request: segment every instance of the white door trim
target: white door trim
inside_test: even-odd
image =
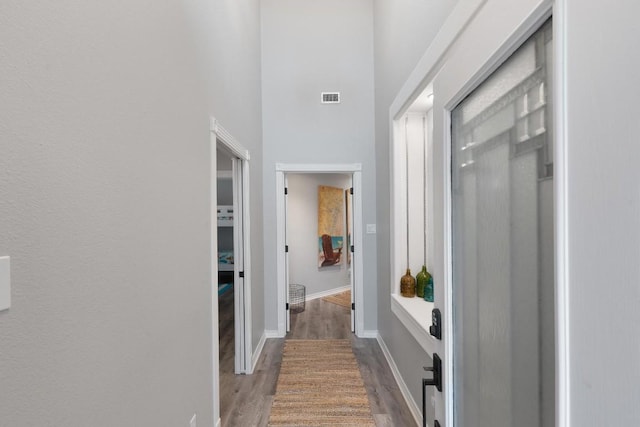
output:
[[[218,293],[217,284],[218,266],[216,261],[217,257],[213,255],[217,253],[218,240],[217,235],[217,196],[217,137],[215,132],[211,131],[210,136],[210,225],[210,247],[211,269],[211,320],[212,340],[212,371],[213,379],[212,383],[213,409],[213,418],[217,424],[220,424],[219,361],[219,335],[217,326],[219,322],[218,315]]]
[[[250,156],[249,151],[240,144],[214,117],[210,117],[210,131],[216,135],[216,139],[224,144],[227,149],[233,156],[246,161],[250,160]]]
[[[353,286],[355,301],[355,334],[360,337],[364,334],[363,279],[363,261],[362,256],[363,252],[362,195],[362,165],[358,163],[348,164],[287,164],[277,163],[276,168],[276,228],[277,282],[278,290],[277,301],[278,335],[284,337],[286,333],[286,263],[284,250],[286,243],[285,231],[286,227],[285,208],[285,173],[340,173],[353,175],[352,182],[354,193],[352,201],[353,207],[353,242],[355,250],[353,257],[353,269],[355,276]]]
[[[236,334],[234,355],[235,359],[235,374],[249,374],[253,372],[252,355],[251,307],[251,274],[250,251],[250,222],[249,153],[215,118],[211,117],[210,124],[212,135],[215,135],[215,148],[219,142],[224,149],[230,153],[233,158],[234,168],[232,175],[234,182],[234,211],[242,213],[234,216],[234,256],[242,260],[244,276],[242,282],[243,286],[238,297],[234,298]],[[240,283],[239,268],[236,264],[234,268],[234,283]],[[212,264],[215,269],[215,275],[217,283],[217,257],[212,257]],[[235,182],[242,182],[242,188],[235,188]],[[242,224],[238,223],[237,218],[242,218]],[[239,232],[240,228],[243,228],[243,233]],[[242,254],[238,254],[238,250],[242,250]],[[243,175],[235,176],[237,172]],[[217,299],[217,286],[215,293]],[[217,164],[212,166],[217,169]]]
[[[276,172],[299,173],[338,173],[351,174],[355,172],[361,172],[362,168],[362,165],[358,163],[348,164],[290,164],[276,163]]]
[[[565,126],[567,109],[566,52],[566,42],[567,26],[565,10],[565,0],[555,0],[553,10],[554,72],[553,76],[555,89],[554,94],[554,150],[555,232],[555,262],[556,302],[556,426],[565,427],[571,426],[570,395],[570,318],[569,271],[568,267],[569,254],[568,183],[567,135]]]

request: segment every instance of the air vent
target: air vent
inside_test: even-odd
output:
[[[321,102],[324,104],[335,104],[340,103],[340,92],[322,92]]]

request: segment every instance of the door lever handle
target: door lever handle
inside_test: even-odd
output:
[[[433,375],[431,379],[425,378],[422,379],[422,403],[423,427],[427,427],[426,416],[426,386],[435,386],[438,391],[442,391],[442,373],[441,360],[437,353],[433,353],[433,367],[423,367],[424,370],[428,372],[433,372]]]
[[[435,386],[438,391],[442,392],[442,365],[441,360],[437,353],[433,353],[433,367],[424,367],[424,370],[428,372],[433,372],[433,375],[431,379],[423,378],[422,383],[423,383],[423,387],[428,386]]]

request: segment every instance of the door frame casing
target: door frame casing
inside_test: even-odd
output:
[[[250,219],[249,166],[250,152],[240,144],[215,118],[210,117],[210,210],[211,224],[210,237],[211,245],[210,250],[211,256],[212,332],[213,395],[213,409],[214,419],[220,424],[219,346],[218,321],[218,293],[217,232],[217,152],[218,143],[234,157],[234,162],[242,162],[242,202],[241,200],[243,227],[244,231],[241,235],[244,266],[244,289],[242,301],[235,301],[234,313],[243,312],[242,327],[240,332],[241,340],[244,344],[244,352],[238,352],[239,342],[236,338],[234,353],[243,359],[235,361],[236,373],[252,374],[253,367],[252,362],[251,299]],[[234,268],[234,280],[238,275],[238,271]],[[236,234],[234,230],[234,246],[236,246]],[[243,369],[238,372],[238,366]],[[242,306],[240,311],[238,305]]]
[[[363,248],[362,195],[362,167],[361,163],[345,164],[289,164],[277,163],[276,168],[276,223],[277,285],[277,302],[278,336],[282,337],[286,336],[286,263],[285,252],[286,238],[285,189],[285,177],[286,173],[341,174],[352,175],[352,184],[354,191],[352,200],[353,212],[353,239],[354,251],[352,260],[354,279],[352,284],[354,292],[355,316],[355,334],[360,337],[364,335],[363,261],[362,257]]]
[[[252,372],[251,336],[251,305],[251,271],[249,259],[251,252],[247,250],[249,231],[249,223],[246,217],[249,213],[248,205],[249,195],[249,171],[248,162],[244,159],[233,157],[232,162],[233,207],[234,211],[233,226],[234,258],[234,311],[235,341],[234,365],[236,374],[246,374]]]

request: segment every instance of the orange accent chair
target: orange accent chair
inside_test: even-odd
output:
[[[324,234],[321,236],[322,242],[322,246],[324,254],[324,260],[320,266],[329,266],[334,265],[340,262],[342,248],[341,247],[336,251],[333,249],[331,236]]]

